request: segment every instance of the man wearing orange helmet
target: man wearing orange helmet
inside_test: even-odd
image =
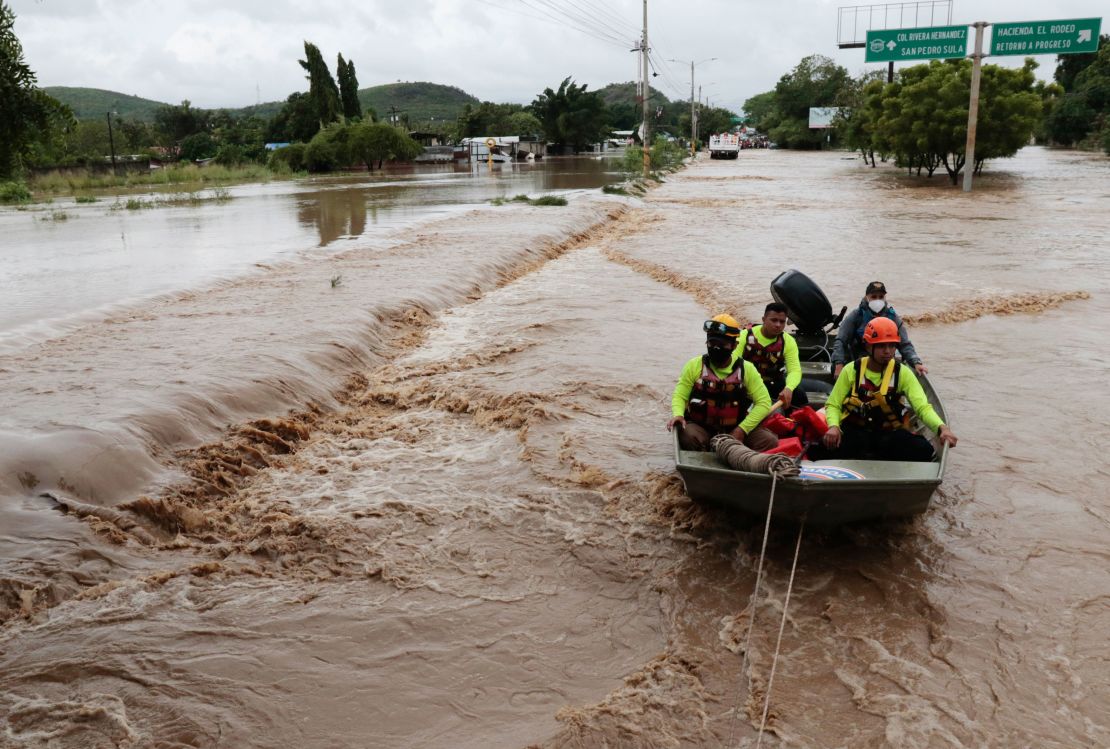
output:
[[[711,437],[727,432],[752,449],[761,451],[774,448],[779,440],[769,429],[758,426],[771,410],[771,399],[756,367],[734,356],[741,329],[739,323],[730,315],[722,314],[704,322],[703,329],[707,335],[707,353],[690,359],[683,368],[672,397],[672,417],[667,424],[668,430],[678,427],[680,447],[687,450],[707,450]]]
[[[841,372],[826,404],[826,417],[829,427],[822,444],[811,449],[809,455],[814,460],[833,458],[861,459],[874,457],[881,460],[930,461],[936,456],[931,442],[909,429],[910,409],[927,428],[935,432],[941,443],[955,447],[958,438],[943,422],[928,400],[912,369],[896,361],[894,355],[900,341],[897,323],[887,318],[875,318],[869,322],[862,336],[870,354],[846,365]]]

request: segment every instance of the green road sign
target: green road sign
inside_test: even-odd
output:
[[[989,54],[993,56],[1008,55],[1065,54],[1088,53],[1098,51],[1101,18],[1040,21],[1016,23],[994,23]]]
[[[884,62],[923,59],[940,59],[966,56],[968,29],[966,25],[954,26],[926,27],[867,31],[865,62]]]

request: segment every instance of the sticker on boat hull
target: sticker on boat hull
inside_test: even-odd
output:
[[[862,474],[850,469],[836,466],[816,465],[802,465],[799,478],[803,479],[818,480],[859,480],[867,478]]]

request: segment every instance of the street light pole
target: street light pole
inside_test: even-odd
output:
[[[118,174],[116,155],[114,145],[114,139],[111,121],[111,112],[106,113],[110,143],[111,159],[113,170],[113,174]]]
[[[643,26],[641,43],[642,67],[643,119],[643,177],[649,177],[651,170],[651,148],[649,114],[649,101],[650,93],[648,71],[649,62],[648,55],[649,50],[648,41],[648,21],[647,0],[643,0]]]
[[[696,156],[696,151],[698,140],[698,121],[697,110],[695,106],[695,66],[703,63],[719,60],[714,57],[699,61],[689,61],[691,73],[690,105],[691,109],[691,157]],[[669,58],[670,62],[686,62],[688,61],[673,58]]]

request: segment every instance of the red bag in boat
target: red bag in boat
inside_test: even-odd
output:
[[[824,415],[817,413],[810,405],[796,409],[790,416],[797,428],[794,433],[806,442],[815,442],[821,439],[829,429]]]
[[[781,439],[776,447],[762,452],[765,454],[783,454],[792,457],[796,457],[801,454],[803,450],[803,446],[800,439],[796,437],[789,437]]]
[[[779,437],[791,436],[795,434],[796,423],[779,412],[775,412],[766,417],[760,425],[768,429]]]

